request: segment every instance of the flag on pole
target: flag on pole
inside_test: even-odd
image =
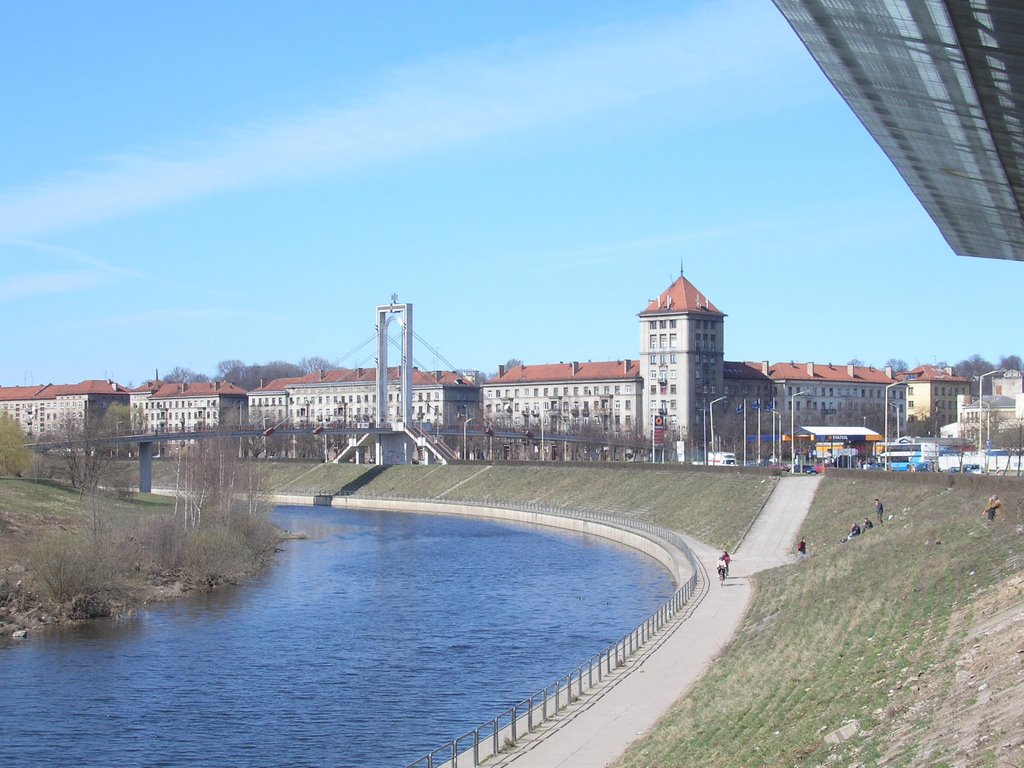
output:
[[[756,411],[760,409],[760,404],[759,399],[755,399],[751,404],[752,409]]]
[[[770,403],[766,403],[764,409],[766,412],[770,412],[774,411],[775,405],[774,400]]]
[[[736,405],[735,411],[738,415],[739,414],[744,412],[744,405],[742,404],[737,406]]]

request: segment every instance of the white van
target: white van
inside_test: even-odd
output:
[[[736,466],[737,464],[735,453],[730,452],[708,452],[707,464],[713,466]]]

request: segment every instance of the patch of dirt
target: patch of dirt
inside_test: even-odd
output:
[[[894,736],[880,764],[924,766],[939,764],[967,768],[986,766],[1024,767],[1024,576],[1017,574],[988,592],[951,622],[949,637],[957,646],[955,661],[919,674],[908,682],[917,699],[908,705],[893,705],[885,715],[895,720]]]

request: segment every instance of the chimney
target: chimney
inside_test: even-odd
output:
[[[500,378],[504,376],[505,372],[505,368],[504,364],[499,364],[498,371],[498,377]]]
[[[892,380],[894,372],[892,366],[891,366],[886,365],[884,371],[885,375]]]
[[[855,367],[852,363],[847,365],[847,373],[851,378],[855,376],[854,367]]]
[[[574,378],[578,374],[579,370],[579,362],[570,362],[571,370],[571,374]]]
[[[769,362],[766,360],[761,362],[761,371],[763,375],[768,376],[770,372],[770,367]]]
[[[806,365],[807,375],[813,377],[814,375],[814,363],[809,361]]]
[[[630,366],[630,361],[627,359],[623,361],[623,373],[624,375],[628,375]]]
[[[953,369],[951,366],[947,366],[943,369],[945,373],[952,376],[953,374]]]

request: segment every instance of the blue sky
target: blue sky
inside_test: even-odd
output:
[[[419,2],[72,3],[39,1],[5,8],[0,99],[0,321],[7,330],[0,384],[61,383],[106,376],[131,385],[180,365],[211,375],[225,358],[254,363],[319,356],[348,367],[373,365],[374,308],[394,295],[414,305],[418,365],[493,370],[512,357],[531,363],[636,358],[640,344],[637,315],[681,270],[726,314],[726,359],[881,364],[892,357],[918,364],[1023,353],[1015,323],[1005,320],[1018,303],[1021,264],[955,256],[884,155],[828,83],[770,0],[515,3]]]

